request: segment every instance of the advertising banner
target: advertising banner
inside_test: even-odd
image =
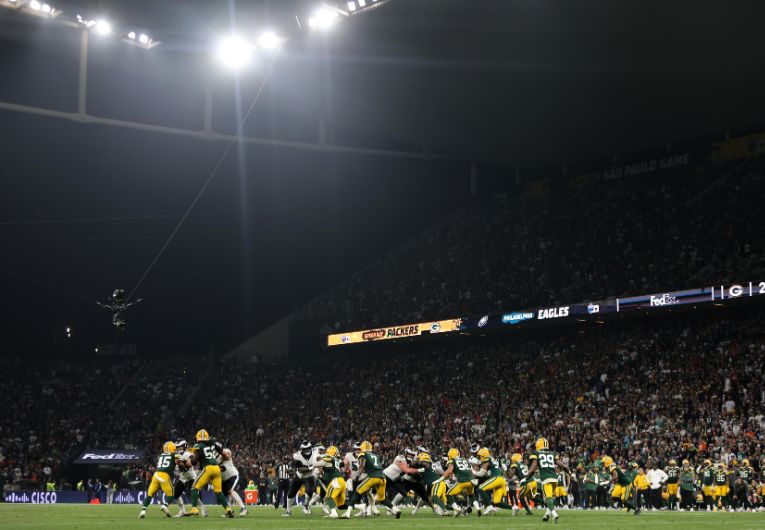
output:
[[[462,323],[462,319],[445,320],[410,324],[336,334],[332,334],[328,336],[328,346],[387,340],[430,334],[458,331]]]
[[[84,491],[6,491],[3,499],[7,503],[42,504],[70,504],[75,503],[84,504],[88,504],[88,493]],[[140,504],[145,500],[146,491],[136,491],[122,490],[115,492],[113,499],[113,504]],[[203,502],[208,505],[212,505],[216,503],[213,492],[208,490],[202,490],[200,496]],[[106,495],[103,491],[100,496],[100,501],[102,504],[106,502]],[[155,496],[152,502],[157,505],[161,496]]]
[[[765,281],[750,281],[732,284],[641,295],[637,296],[513,311],[497,314],[388,327],[342,333],[328,336],[328,346],[387,340],[458,331],[467,332],[479,332],[502,328],[511,329],[574,319],[582,322],[611,314],[634,310],[658,310],[678,305],[697,304],[729,301],[752,297],[765,296]]]
[[[87,450],[78,456],[73,463],[78,464],[130,464],[140,462],[144,457],[145,451],[141,450],[102,450],[96,449],[94,450]]]

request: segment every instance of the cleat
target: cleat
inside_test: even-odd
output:
[[[239,514],[239,517],[243,517],[248,515],[248,510],[245,508],[241,510]]]
[[[286,513],[282,514],[282,517],[291,517],[291,512],[284,512]]]
[[[311,511],[309,507],[305,506],[304,506],[302,510],[305,516],[306,515],[311,515]]]
[[[225,512],[224,517],[229,518],[234,518],[234,515],[232,510],[229,506],[229,508],[226,508]]]
[[[518,511],[519,511],[518,507],[514,504],[512,506],[512,516],[517,516]]]
[[[146,510],[144,509],[142,509],[139,514],[139,519],[141,519],[145,518],[146,512]]]
[[[195,516],[199,516],[200,514],[199,509],[195,507],[191,507],[193,508],[188,512],[184,514],[184,515],[188,517]]]
[[[548,522],[550,518],[550,516],[549,514],[545,514],[542,519],[543,522]]]

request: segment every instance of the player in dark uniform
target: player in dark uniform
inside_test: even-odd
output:
[[[192,448],[192,452],[202,471],[194,482],[191,496],[192,504],[192,508],[188,515],[191,516],[198,516],[200,512],[198,506],[200,494],[200,490],[208,484],[212,484],[214,492],[218,501],[224,508],[224,513],[226,517],[233,518],[234,516],[226,498],[222,491],[222,483],[221,470],[218,463],[218,459],[221,454],[223,448],[221,444],[214,439],[211,438],[206,430],[202,429],[196,433],[196,445]]]
[[[359,477],[367,476],[361,480],[351,496],[348,506],[343,518],[350,518],[352,509],[356,504],[360,502],[361,498],[372,490],[375,490],[376,502],[385,503],[386,499],[386,479],[382,469],[381,460],[379,456],[372,452],[373,448],[372,444],[368,441],[363,441],[360,446],[359,461]]]
[[[286,513],[282,516],[291,516],[292,508],[296,496],[301,487],[305,487],[305,495],[306,499],[310,499],[314,493],[315,487],[313,471],[313,447],[310,442],[304,441],[301,445],[299,451],[293,454],[292,463],[295,473],[290,483],[290,487],[288,491],[287,506]],[[309,516],[310,512],[309,506],[303,506],[303,513]]]
[[[174,494],[172,484],[172,478],[179,458],[174,442],[168,441],[163,444],[162,452],[157,461],[156,469],[153,475],[139,515],[142,520],[145,517],[147,509],[155,494],[161,489],[166,496],[166,500],[163,501],[160,508],[167,517],[171,517],[167,506],[167,502],[172,503]]]
[[[625,470],[620,469],[609,456],[602,456],[601,461],[602,465],[609,471],[616,480],[618,485],[622,487],[623,491],[622,497],[622,501],[627,510],[634,510],[635,515],[639,515],[640,511],[637,500],[637,492],[634,483],[635,478],[637,475],[638,466],[636,462],[631,462]]]
[[[555,498],[554,494],[558,483],[558,477],[556,467],[561,467],[564,471],[569,472],[568,467],[563,464],[557,457],[554,451],[550,449],[548,439],[541,437],[535,442],[535,450],[531,453],[530,457],[531,464],[529,472],[532,476],[539,469],[540,478],[547,508],[543,521],[548,521],[552,516],[553,522],[557,524],[559,517],[555,509]]]

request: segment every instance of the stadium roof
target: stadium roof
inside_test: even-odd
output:
[[[757,127],[765,116],[765,33],[759,29],[765,13],[763,2],[612,2],[452,0],[392,0],[384,6],[321,35],[309,33],[285,46],[263,98],[247,125],[247,133],[313,138],[316,116],[325,111],[336,141],[346,144],[443,153],[489,165],[524,169],[652,148],[669,142]],[[336,157],[252,147],[230,158],[145,285],[144,340],[196,350],[233,345],[437,218],[467,195],[466,168],[458,164],[384,161],[353,156]],[[222,145],[0,111],[4,171],[0,191],[0,241],[6,251],[0,267],[91,298],[106,296],[114,287],[130,287],[149,264],[219,157]],[[232,28],[228,1],[79,0],[83,10],[157,33],[164,44],[152,50],[126,50],[120,42],[92,41],[88,111],[115,118],[141,120],[176,127],[200,128],[203,93],[194,83],[206,66],[205,50],[218,35]],[[0,9],[0,100],[63,110],[75,110],[79,41],[76,31]],[[2,351],[34,344],[40,325],[51,330],[70,317],[71,301],[51,291],[4,275],[5,308],[18,316]],[[278,29],[294,22],[294,14],[311,9],[312,1],[236,2],[235,25],[242,32],[265,23]],[[214,81],[224,87],[214,103],[218,127],[232,132],[236,111],[229,78],[220,73]],[[250,101],[264,70],[242,75],[242,100]],[[84,221],[84,218],[142,217],[134,221]],[[93,312],[83,310],[82,322],[92,322]]]

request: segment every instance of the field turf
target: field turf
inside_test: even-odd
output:
[[[425,510],[413,517],[407,509],[399,520],[383,515],[367,519],[335,520],[324,519],[320,511],[315,510],[310,517],[296,512],[291,518],[281,517],[282,511],[268,507],[251,509],[248,516],[231,520],[220,517],[222,510],[218,507],[211,507],[208,519],[166,518],[155,504],[151,506],[145,520],[138,520],[139,506],[125,505],[46,505],[0,504],[0,529],[106,529],[206,529],[225,530],[263,528],[300,529],[331,528],[365,529],[370,528],[389,528],[462,529],[466,528],[489,529],[537,529],[552,528],[552,523],[541,522],[542,511],[532,516],[519,515],[514,517],[507,513],[478,518],[473,516],[455,518],[438,517]],[[650,512],[637,516],[616,512],[590,512],[562,510],[559,524],[554,528],[565,529],[630,529],[685,528],[697,530],[712,529],[765,529],[765,513],[726,513],[686,512],[682,513]],[[172,514],[178,510],[174,506]]]

